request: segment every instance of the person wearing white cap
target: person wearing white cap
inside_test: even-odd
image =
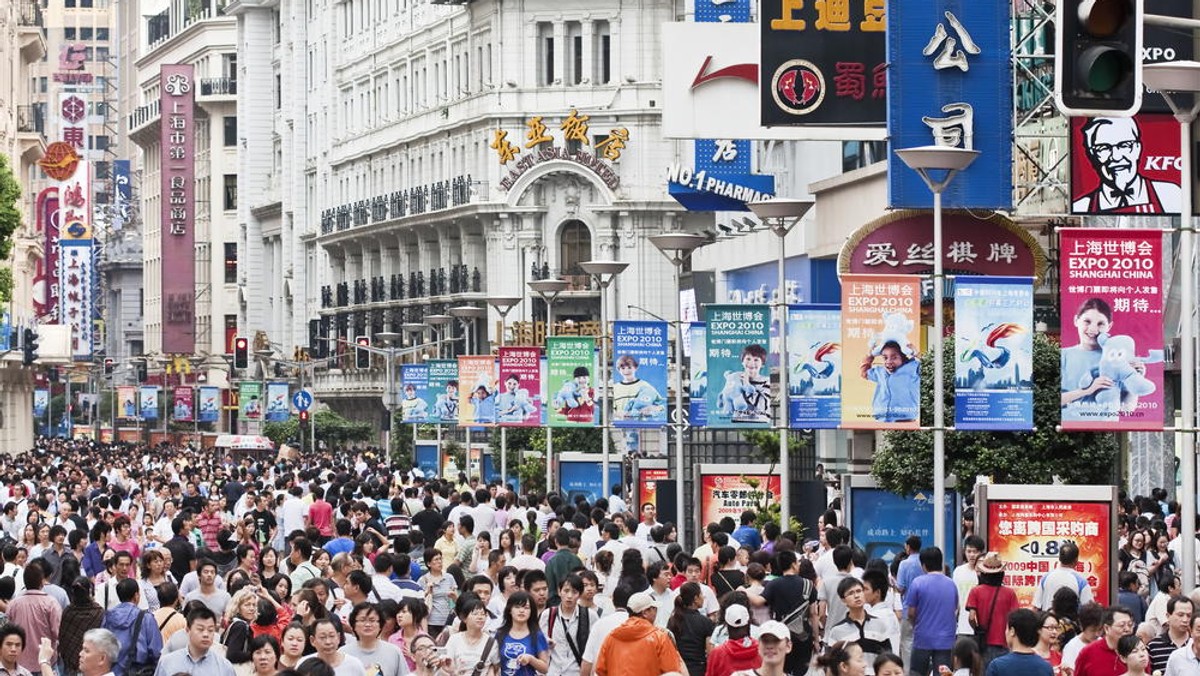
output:
[[[781,622],[773,620],[761,625],[758,641],[758,650],[761,661],[761,665],[756,668],[733,672],[730,676],[785,676],[785,661],[792,648],[791,634],[787,626]]]
[[[599,676],[658,676],[670,672],[688,673],[680,655],[668,632],[654,625],[659,606],[652,596],[645,592],[639,592],[630,596],[627,606],[630,616],[623,624],[612,631],[602,645],[595,666],[595,673]]]
[[[759,643],[750,635],[750,615],[747,606],[735,603],[725,609],[723,619],[730,638],[712,649],[708,656],[706,672],[706,676],[725,676],[736,671],[754,669],[761,665],[762,661],[759,651]]]

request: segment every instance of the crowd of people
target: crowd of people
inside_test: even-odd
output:
[[[296,459],[235,457],[184,447],[107,447],[85,441],[41,440],[33,451],[0,459],[0,669],[4,676],[176,676],[275,676],[540,676],[766,676],[818,674],[833,676],[1008,676],[1200,675],[1200,595],[1184,596],[1179,583],[1177,518],[1164,493],[1122,502],[1119,598],[1107,608],[1094,603],[1090,583],[1076,569],[1080,550],[1071,542],[1059,548],[1059,564],[1042,577],[1030,608],[1005,583],[1005,562],[973,533],[969,511],[964,520],[960,563],[910,536],[900,557],[868,560],[843,523],[837,498],[819,520],[811,543],[750,511],[705,526],[701,545],[685,552],[674,524],[658,522],[654,504],[628,504],[620,488],[593,503],[552,493],[526,495],[464,475],[454,482],[380,462],[372,453],[321,453]]]

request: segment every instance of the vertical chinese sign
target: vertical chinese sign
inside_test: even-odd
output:
[[[920,378],[920,356],[917,351],[920,314],[919,279],[901,276],[847,274],[842,276],[842,344],[845,360],[852,364],[853,372],[842,379],[842,427],[864,429],[916,429],[919,424]]]
[[[1107,431],[1126,430],[1162,430],[1164,418],[1162,230],[1081,229],[1060,229],[1060,307],[1062,312],[1061,395],[1063,429]]]
[[[540,349],[535,347],[506,347],[499,350],[499,392],[496,396],[496,418],[498,423],[505,426],[540,426],[542,417],[542,390]]]
[[[131,201],[130,166],[130,160],[114,160],[112,166],[112,174],[114,190],[113,198],[114,202],[112,212],[112,226],[114,230],[121,230],[126,222],[130,219]]]
[[[1033,426],[1033,285],[1031,278],[1008,277],[958,276],[955,281],[955,425],[956,429],[995,430],[1031,430]]]
[[[767,358],[769,340],[770,308],[764,305],[711,305],[706,307],[707,341],[706,349],[709,380],[707,391],[707,426],[715,428],[744,427],[769,427],[772,420],[772,396]]]
[[[612,386],[613,407],[612,418],[615,426],[623,428],[648,427],[660,427],[667,424],[667,332],[668,324],[664,322],[640,321],[617,321],[614,326],[612,373],[616,374]]]
[[[943,193],[946,207],[1009,209],[1012,199],[1012,76],[1010,64],[1010,3],[963,0],[932,0],[928,2],[893,2],[888,4],[888,122],[891,148],[938,145],[982,151],[977,161],[952,182]],[[932,194],[918,174],[907,168],[894,153],[889,155],[889,205],[893,208],[931,208]]]
[[[58,180],[59,211],[58,276],[60,297],[58,322],[71,327],[71,353],[76,360],[91,359],[93,338],[93,325],[92,321],[94,285],[91,178],[90,165],[85,159],[77,162],[73,171],[59,173]],[[81,153],[86,150],[88,103],[86,95],[68,92],[59,95],[59,110],[62,142]]]
[[[839,306],[825,305],[793,305],[788,308],[787,345],[789,369],[789,423],[792,428],[806,429],[837,428],[841,420],[841,391],[842,369],[841,334],[841,314]]]
[[[762,126],[811,125],[883,125],[886,119],[887,62],[885,43],[887,27],[891,22],[886,15],[885,0],[763,0],[760,4],[761,39],[760,82]],[[1007,14],[1003,23],[1007,32]]]
[[[168,354],[191,354],[195,346],[195,332],[194,173],[194,99],[195,91],[194,68],[190,64],[163,65],[160,72],[161,104],[160,170],[161,174],[161,229],[160,234],[162,277],[161,291],[162,351]]]
[[[596,342],[593,337],[569,336],[548,337],[546,342],[547,362],[547,380],[546,387],[548,403],[547,425],[551,427],[590,427],[595,425],[598,411],[595,400],[594,379],[597,371],[595,354]]]

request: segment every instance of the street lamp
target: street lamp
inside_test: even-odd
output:
[[[934,545],[946,552],[945,491],[944,364],[942,352],[944,315],[944,260],[942,222],[942,193],[956,175],[967,168],[981,154],[977,150],[955,147],[934,145],[895,150],[896,155],[911,169],[917,172],[933,194],[933,304],[934,325],[930,343],[934,366],[934,469]],[[937,180],[934,172],[942,176]]]
[[[515,306],[524,299],[518,296],[497,296],[489,296],[485,301],[501,315],[501,324],[498,343],[500,348],[505,347],[506,320],[507,316]],[[502,425],[500,429],[501,447],[501,473],[502,483],[507,484],[507,428]],[[521,490],[518,482],[517,491]]]
[[[650,242],[666,256],[673,266],[676,319],[675,363],[676,380],[675,399],[675,422],[671,423],[675,433],[675,463],[676,515],[680,544],[686,548],[687,530],[684,526],[685,519],[684,498],[684,450],[683,433],[686,425],[683,408],[683,337],[684,333],[680,281],[682,267],[695,249],[705,243],[706,238],[700,235],[680,232],[653,235],[649,237]]]
[[[608,393],[609,383],[607,351],[608,323],[608,288],[620,273],[628,267],[628,262],[607,260],[594,260],[579,263],[581,269],[595,280],[601,290],[600,307],[601,321],[601,346],[600,353],[601,383],[600,391],[603,397],[601,412],[602,444],[602,493],[606,493],[610,487],[608,483],[610,459],[610,435],[608,427],[609,415],[609,400]]]
[[[1181,506],[1181,536],[1188,538],[1182,548],[1182,582],[1186,590],[1196,587],[1196,549],[1190,541],[1196,532],[1196,459],[1195,454],[1196,356],[1194,352],[1196,334],[1193,315],[1195,277],[1194,236],[1191,221],[1193,206],[1193,161],[1191,151],[1191,127],[1200,111],[1200,100],[1195,95],[1200,89],[1200,61],[1173,61],[1160,64],[1148,64],[1143,67],[1143,75],[1146,86],[1159,92],[1167,102],[1180,126],[1181,198],[1179,247],[1180,301],[1181,312],[1180,316],[1181,440],[1181,461],[1182,487],[1179,499]],[[1191,94],[1192,106],[1184,107],[1172,94]]]
[[[561,279],[544,279],[527,282],[527,286],[546,302],[547,312],[547,337],[554,337],[553,305],[559,295],[570,287],[570,283]],[[545,463],[546,485],[547,495],[551,492],[553,485],[553,475],[552,468],[553,438],[552,429],[548,424],[545,431],[546,437],[546,452]]]
[[[786,237],[795,225],[799,223],[814,204],[813,200],[788,198],[774,198],[760,202],[746,204],[756,216],[768,224],[778,241],[776,307],[776,318],[778,330],[778,371],[779,375],[778,414],[780,473],[781,529],[787,530],[790,522],[790,425],[789,380],[787,342],[787,296],[785,266],[786,256]]]
[[[433,328],[437,339],[436,350],[436,358],[442,359],[442,347],[443,331],[442,327],[453,321],[453,317],[445,314],[425,315],[425,322]]]
[[[386,456],[390,461],[392,448],[392,429],[395,425],[394,414],[397,403],[397,394],[394,384],[394,367],[395,341],[400,338],[400,334],[393,332],[380,332],[375,334],[375,338],[382,343],[386,343],[385,354],[386,360],[386,382],[383,400],[388,416],[388,427],[385,439],[385,450]]]
[[[471,350],[472,344],[471,326],[476,320],[486,317],[487,312],[486,308],[469,305],[452,307],[448,310],[449,314],[458,319],[464,330],[464,355]],[[464,469],[469,471],[471,455],[471,427],[468,423],[464,428],[465,442],[466,446],[465,455],[466,460]],[[440,456],[440,445],[439,447],[439,458]]]

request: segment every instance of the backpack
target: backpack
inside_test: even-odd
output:
[[[811,628],[809,623],[810,605],[810,597],[813,590],[812,582],[805,578],[800,577],[803,588],[801,592],[799,605],[778,619],[786,626],[795,638],[792,642],[796,642],[809,639]]]
[[[564,633],[569,648],[577,664],[582,664],[582,652],[588,641],[590,634],[590,614],[587,608],[579,606],[576,611],[579,615],[579,622],[577,626],[576,637],[572,638],[568,631]],[[556,621],[559,617],[559,606],[551,606],[548,610],[548,625],[547,637],[552,639]],[[565,621],[563,625],[565,631]]]

